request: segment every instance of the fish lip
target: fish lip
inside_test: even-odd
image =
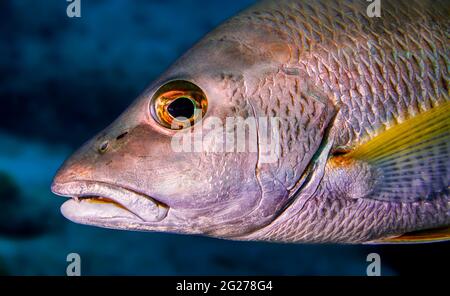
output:
[[[86,209],[86,202],[92,200],[102,201],[109,206],[115,205],[115,212],[125,214],[127,211],[126,218],[143,222],[159,222],[165,219],[169,211],[170,207],[152,197],[121,186],[100,181],[75,180],[62,183],[58,183],[54,182],[51,187],[51,191],[56,195],[71,198],[61,206],[61,211],[64,216],[70,220],[83,223],[86,219],[81,212],[75,210],[77,208],[82,209]],[[89,220],[105,220],[105,217],[99,217],[91,216]],[[89,207],[100,207],[105,206],[100,204],[93,204]],[[108,217],[108,219],[114,219],[114,217]]]

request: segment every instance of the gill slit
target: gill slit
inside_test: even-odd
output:
[[[292,204],[298,200],[302,193],[306,195],[304,198],[300,207],[296,212],[299,213],[303,210],[308,201],[312,198],[317,191],[325,173],[325,167],[335,140],[330,136],[334,121],[338,112],[335,114],[326,128],[321,143],[306,167],[305,171],[296,183],[291,189],[289,193],[293,192],[290,196],[286,204],[275,214],[273,220],[267,225],[271,225],[274,223],[289,209]],[[317,176],[313,176],[315,172]],[[305,191],[309,191],[306,194]]]
[[[260,194],[258,202],[256,207],[254,209],[259,208],[262,202],[264,191],[263,193],[263,188],[261,183],[259,171],[258,170],[260,162],[260,141],[259,136],[260,138],[259,131],[259,123],[256,117],[256,112],[251,102],[247,98],[247,103],[250,107],[252,111],[253,115],[255,119],[256,131],[257,154],[257,160],[255,166],[255,176],[260,190]]]

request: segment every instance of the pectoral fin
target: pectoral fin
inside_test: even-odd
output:
[[[444,192],[448,192],[450,176],[450,102],[446,102],[391,128],[342,157],[350,162],[355,160],[367,163],[376,173],[376,180],[373,187],[373,192],[364,197],[377,200],[388,201],[415,202],[419,200],[430,199]]]

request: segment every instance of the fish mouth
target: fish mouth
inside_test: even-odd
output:
[[[71,198],[61,206],[61,213],[68,219],[74,222],[85,224],[95,224],[101,226],[104,222],[119,221],[125,221],[142,223],[149,222],[159,222],[166,218],[169,208],[167,205],[147,195],[125,188],[115,185],[107,183],[95,181],[72,181],[63,183],[53,183],[51,188],[53,193],[57,195]]]

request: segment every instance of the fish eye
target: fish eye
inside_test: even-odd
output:
[[[167,83],[158,89],[151,101],[150,110],[153,117],[158,123],[164,127],[175,130],[178,130],[189,127],[196,123],[199,119],[205,115],[207,107],[207,98],[203,91],[196,85],[190,82],[182,80],[175,80]]]

